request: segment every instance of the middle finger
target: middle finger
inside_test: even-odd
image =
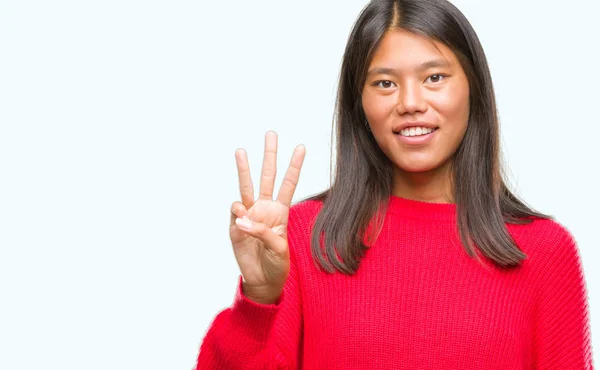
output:
[[[263,163],[260,184],[260,192],[259,199],[263,199],[272,200],[272,196],[273,192],[276,173],[277,140],[277,134],[273,131],[268,131],[265,136],[265,142]]]

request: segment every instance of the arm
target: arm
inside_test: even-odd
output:
[[[296,234],[294,228],[293,212],[292,210],[288,227],[288,234],[290,249],[290,272],[285,284],[283,293],[275,304],[259,304],[245,297],[242,291],[242,277],[239,278],[235,298],[232,306],[222,311],[218,314],[209,328],[201,345],[196,370],[207,370],[298,369],[299,357],[301,355],[302,319],[301,297],[296,259],[294,252]]]
[[[587,288],[578,247],[572,235],[562,226],[559,231],[559,236],[554,246],[550,248],[542,264],[543,270],[540,276],[534,330],[533,346],[534,356],[533,361],[535,369],[558,369],[562,370],[575,369],[593,369]]]

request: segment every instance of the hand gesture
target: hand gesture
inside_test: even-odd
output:
[[[235,153],[241,197],[241,202],[237,201],[233,203],[231,209],[230,236],[235,256],[241,272],[244,295],[253,301],[264,304],[271,304],[276,302],[282,292],[289,273],[290,260],[287,237],[287,229],[289,210],[298,181],[306,150],[302,144],[295,148],[288,168],[277,195],[277,199],[273,201],[273,191],[276,174],[277,134],[269,130],[265,136],[264,156],[260,184],[260,196],[254,200],[254,191],[245,150],[239,148]]]

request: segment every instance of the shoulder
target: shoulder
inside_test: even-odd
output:
[[[521,225],[509,224],[507,226],[510,234],[521,250],[527,255],[527,259],[532,263],[536,265],[540,265],[546,268],[560,261],[575,264],[579,264],[579,250],[573,233],[563,224],[556,220],[550,219],[535,218],[528,224]]]
[[[565,225],[556,220],[550,219],[534,218],[530,223],[518,225],[519,224],[507,224],[508,231],[515,240],[530,244],[538,245],[547,247],[551,245],[556,245],[573,242],[575,238]]]

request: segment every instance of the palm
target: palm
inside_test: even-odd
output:
[[[248,234],[234,226],[230,231],[235,255],[245,280],[248,284],[255,285],[260,285],[267,284],[269,280],[267,274],[282,273],[286,271],[278,271],[276,255],[269,252],[264,243],[259,239]],[[248,211],[247,215],[252,221],[261,223],[272,230],[282,238],[282,243],[287,243],[287,234],[286,232],[289,209],[284,205],[276,201],[258,200]]]
[[[245,152],[241,151],[236,152],[236,160],[240,184],[240,192],[242,196],[242,202],[234,202],[230,227],[230,235],[235,256],[241,271],[245,285],[257,290],[275,291],[282,288],[289,271],[289,253],[287,241],[287,229],[289,210],[299,175],[304,155],[303,147],[297,147],[293,155],[276,200],[272,199],[276,167],[277,137],[275,133],[268,132],[265,141],[265,153],[260,185],[260,197],[254,201],[254,193],[247,160]],[[239,228],[234,219],[243,217],[252,221],[254,230],[250,231]]]

